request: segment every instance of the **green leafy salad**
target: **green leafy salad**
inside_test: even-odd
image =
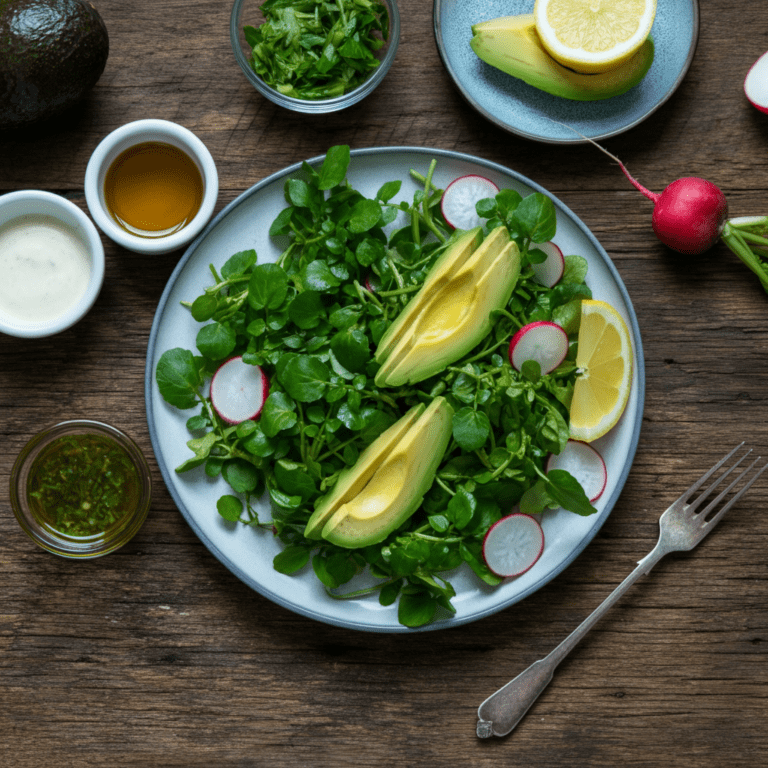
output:
[[[535,245],[552,239],[557,225],[554,203],[540,192],[524,197],[509,188],[476,204],[486,233],[505,225],[520,251],[523,266],[507,307],[493,312],[492,330],[475,348],[440,373],[417,384],[381,388],[375,385],[377,344],[443,252],[460,234],[448,226],[440,214],[441,191],[431,182],[437,162],[412,174],[419,186],[411,201],[396,202],[402,181],[386,181],[372,199],[364,196],[348,183],[349,147],[335,146],[317,169],[304,162],[301,177],[285,181],[286,206],[272,223],[268,234],[285,248],[276,263],[260,263],[255,250],[242,250],[211,269],[212,284],[186,306],[200,326],[194,351],[175,347],[163,353],[156,368],[156,380],[163,399],[179,409],[197,409],[187,423],[192,454],[176,471],[203,470],[210,478],[222,477],[229,487],[216,506],[226,520],[262,529],[283,543],[273,568],[286,575],[312,570],[332,597],[345,600],[376,592],[382,605],[397,605],[399,622],[413,628],[455,611],[450,601],[456,592],[446,577],[464,563],[489,586],[502,582],[484,563],[481,544],[489,527],[517,505],[528,514],[561,507],[581,516],[596,512],[581,486],[567,471],[545,472],[547,456],[562,451],[569,437],[569,408],[577,372],[574,360],[582,299],[592,297],[586,281],[587,264],[583,256],[567,255],[564,278],[551,289],[536,282],[532,265],[545,257]],[[341,472],[353,466],[363,450],[412,407],[431,402],[441,395],[452,407],[452,433],[432,484],[414,515],[379,543],[355,549],[305,537],[305,527],[319,501],[331,492]],[[270,386],[259,417],[234,424],[224,422],[213,407],[206,385],[218,367],[233,356],[262,369]],[[569,333],[571,350],[561,365],[545,376],[536,361],[527,361],[519,372],[510,365],[507,352],[511,337],[524,325],[539,320],[556,322]],[[374,584],[364,589],[345,590],[345,585],[366,569]],[[263,503],[266,499],[272,513],[264,520]]]
[[[286,96],[307,100],[316,100],[338,97],[362,84],[380,64],[375,52],[384,46],[389,34],[389,18],[387,6],[375,0],[337,0],[330,2],[315,0],[267,0],[259,7],[266,21],[259,26],[244,26],[244,35],[252,53],[251,66],[266,84]]]

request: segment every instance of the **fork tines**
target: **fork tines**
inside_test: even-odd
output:
[[[749,465],[742,469],[728,485],[702,510],[698,514],[707,520],[707,524],[714,525],[720,518],[751,486],[768,466],[768,463],[759,468],[731,498],[713,515],[713,511],[738,484],[742,479],[746,479],[751,471],[760,460],[759,455]],[[721,473],[697,498],[685,507],[689,514],[695,513],[700,505],[707,500],[710,495],[752,452],[751,447],[728,468]],[[681,496],[680,501],[685,503],[702,485],[744,446],[743,441],[722,458]]]

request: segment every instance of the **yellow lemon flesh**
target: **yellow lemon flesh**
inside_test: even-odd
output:
[[[574,439],[590,442],[606,434],[618,421],[626,406],[631,388],[632,368],[632,342],[626,323],[614,307],[602,301],[584,300],[582,304],[576,364],[580,372],[575,384],[570,414],[570,436]]]
[[[649,35],[656,14],[656,0],[536,0],[534,11],[536,29],[545,50],[562,65],[582,73],[596,73],[607,72],[620,66],[630,59],[641,47]]]

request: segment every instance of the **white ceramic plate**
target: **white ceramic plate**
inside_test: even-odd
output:
[[[338,601],[328,596],[310,569],[290,577],[273,571],[272,561],[282,545],[269,533],[225,522],[216,511],[216,500],[229,489],[222,479],[210,480],[201,469],[179,475],[173,470],[190,456],[186,419],[198,411],[180,411],[166,404],[155,385],[155,368],[162,353],[175,346],[193,350],[199,325],[179,302],[194,300],[210,282],[209,263],[219,266],[234,252],[255,247],[260,262],[277,260],[280,250],[268,238],[269,224],[286,205],[282,188],[287,177],[301,175],[298,163],[256,184],[227,206],[188,249],[167,283],[156,313],[148,346],[145,386],[147,416],[153,448],[166,485],[182,514],[207,548],[241,580],[266,597],[294,612],[331,624],[359,630],[379,632],[412,632],[397,622],[396,606],[382,607],[375,596],[353,601]],[[551,195],[557,207],[558,225],[556,240],[565,253],[582,254],[589,262],[588,281],[596,298],[604,299],[619,309],[630,327],[634,343],[634,371],[631,398],[619,424],[596,444],[608,466],[608,485],[597,505],[598,513],[585,519],[558,509],[544,514],[545,551],[535,566],[522,576],[492,588],[480,583],[467,568],[448,575],[456,590],[456,615],[438,620],[424,629],[435,630],[470,622],[502,610],[536,591],[563,570],[589,543],[610,513],[625,483],[639,439],[645,385],[642,347],[636,316],[621,278],[604,249],[576,216]],[[425,173],[432,158],[438,159],[434,182],[442,187],[457,176],[476,172],[524,195],[545,190],[510,169],[463,154],[435,149],[397,147],[353,150],[348,177],[353,186],[371,198],[385,181],[402,179],[400,199],[411,200],[417,187],[408,174],[412,168]],[[322,163],[322,157],[308,161],[314,165]],[[269,520],[267,505],[263,515]]]
[[[565,126],[570,126],[584,136],[597,140],[620,134],[644,121],[668,100],[681,84],[692,62],[698,42],[699,26],[698,0],[659,0],[651,33],[655,46],[654,62],[642,82],[622,95],[604,100],[581,102],[557,97],[539,90],[481,61],[470,48],[472,24],[504,16],[533,13],[534,0],[435,0],[433,15],[436,44],[445,67],[461,94],[476,111],[498,126],[514,134],[546,143],[563,144],[584,143],[583,139]]]

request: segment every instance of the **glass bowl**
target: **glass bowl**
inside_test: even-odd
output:
[[[359,102],[367,96],[381,83],[393,63],[399,43],[400,29],[400,16],[396,0],[379,0],[387,8],[389,19],[389,35],[384,45],[376,54],[381,62],[364,83],[340,96],[322,100],[307,100],[283,95],[265,83],[254,71],[250,63],[251,48],[246,41],[242,28],[247,25],[257,27],[264,21],[260,10],[263,0],[235,0],[230,19],[230,37],[235,58],[246,77],[261,94],[274,103],[292,111],[311,114],[324,114],[339,111]]]
[[[92,420],[72,420],[57,424],[36,434],[20,452],[12,469],[10,488],[11,505],[22,528],[39,546],[62,557],[81,559],[102,556],[123,546],[138,532],[145,520],[151,503],[151,479],[149,467],[140,449],[126,434],[111,426]],[[53,511],[53,504],[65,498],[67,502]],[[71,503],[76,488],[78,504]],[[105,462],[111,467],[105,471]]]

